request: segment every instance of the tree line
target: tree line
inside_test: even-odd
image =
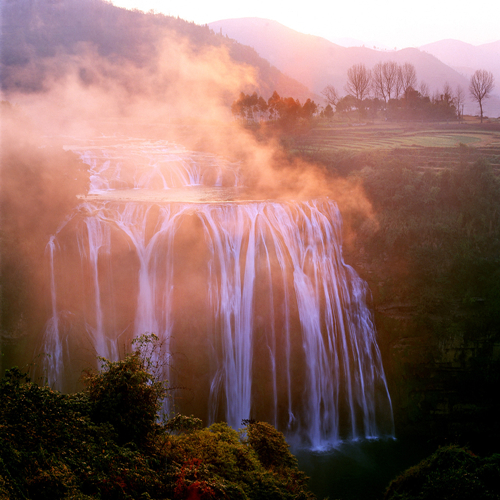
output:
[[[346,95],[341,97],[333,85],[328,85],[322,93],[327,103],[325,114],[328,108],[328,114],[332,115],[334,106],[337,112],[347,112],[357,109],[362,116],[375,116],[379,111],[383,111],[387,118],[418,119],[462,119],[466,93],[460,84],[454,90],[447,81],[441,90],[436,90],[431,97],[428,85],[422,81],[419,86],[415,66],[409,62],[400,65],[393,61],[377,63],[370,71],[364,64],[356,64],[349,68],[347,74],[347,82],[345,86]],[[477,102],[480,108],[481,123],[483,120],[483,101],[489,97],[494,87],[494,78],[491,72],[484,70],[477,70],[471,77],[468,90],[472,99]]]
[[[300,119],[308,121],[318,112],[318,105],[309,98],[302,106],[299,100],[291,97],[281,97],[275,90],[272,95],[267,101],[255,92],[250,95],[241,92],[237,100],[232,103],[231,110],[235,117],[249,122],[276,121],[283,125],[290,125],[295,123]]]
[[[410,63],[399,64],[392,61],[378,63],[370,70],[363,64],[356,64],[349,68],[347,74],[347,82],[344,88],[346,94],[342,96],[333,85],[327,85],[322,93],[327,105],[322,109],[309,98],[302,106],[299,100],[291,97],[282,97],[275,91],[267,101],[256,93],[250,94],[241,93],[231,106],[231,111],[236,118],[251,122],[273,121],[285,125],[295,124],[300,120],[309,121],[316,115],[329,119],[333,118],[335,112],[347,115],[356,110],[361,118],[375,118],[381,115],[388,119],[431,120],[447,120],[462,119],[466,95],[464,88],[458,85],[454,90],[447,81],[440,90],[436,90],[432,95],[426,82],[418,82],[415,66]],[[494,79],[491,72],[484,70],[477,70],[471,78],[468,90],[471,98],[479,104],[481,121],[483,121],[483,101],[489,97],[494,87]]]

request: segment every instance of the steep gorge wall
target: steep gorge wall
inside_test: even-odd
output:
[[[438,444],[455,441],[492,452],[498,449],[500,438],[497,424],[500,413],[500,405],[496,396],[500,374],[500,318],[498,302],[498,280],[499,268],[496,256],[497,179],[481,160],[469,165],[456,165],[434,176],[411,170],[411,164],[395,162],[384,170],[382,165],[376,175],[384,181],[368,194],[376,205],[382,198],[384,205],[378,205],[376,221],[357,229],[357,238],[344,249],[347,262],[352,265],[367,282],[372,293],[372,301],[378,338],[394,406],[396,435],[419,434]],[[437,197],[434,209],[422,208],[425,197],[432,189]],[[444,199],[445,189],[455,199]],[[419,185],[424,178],[427,185]]]
[[[75,154],[62,150],[62,142],[41,137],[20,110],[6,102],[1,102],[2,127],[0,211],[1,215],[0,266],[1,303],[0,330],[0,372],[14,364],[21,365],[34,362],[33,339],[42,326],[46,315],[47,271],[44,265],[46,243],[65,217],[79,202],[76,195],[87,192],[89,180],[87,169]]]

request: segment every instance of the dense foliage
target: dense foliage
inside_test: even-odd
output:
[[[487,161],[480,159],[473,163],[465,162],[453,168],[425,169],[417,168],[411,164],[411,159],[386,159],[376,166],[364,168],[359,174],[376,214],[378,226],[365,225],[360,231],[360,240],[372,250],[379,252],[394,263],[403,259],[407,262],[408,287],[413,287],[412,299],[419,301],[419,307],[428,312],[438,303],[442,306],[445,302],[451,310],[462,309],[480,303],[484,305],[473,326],[464,324],[462,316],[460,322],[472,336],[474,331],[486,334],[499,335],[498,313],[500,308],[498,291],[500,239],[500,182]]]
[[[474,500],[478,499],[491,500],[500,498],[500,455],[497,454],[487,458],[480,458],[466,449],[453,446],[448,446],[439,449],[429,457],[404,472],[390,483],[384,498],[388,500]]]
[[[110,423],[117,433],[118,442],[123,445],[130,441],[142,445],[147,442],[149,437],[156,429],[156,415],[160,412],[162,399],[166,397],[168,391],[162,382],[154,379],[144,368],[144,364],[140,351],[137,350],[122,361],[114,362],[103,360],[104,370],[100,373],[89,372],[85,377],[87,395],[91,406],[90,416],[95,423]]]
[[[178,416],[159,424],[157,412],[166,387],[147,370],[147,361],[138,348],[121,362],[106,362],[103,372],[87,375],[87,390],[71,395],[65,395],[34,383],[17,368],[8,370],[0,386],[0,498],[41,499],[86,498],[113,499],[147,498],[176,499],[194,498],[205,499],[301,499],[314,498],[306,489],[306,477],[299,469],[281,433],[268,424],[250,421],[240,434],[222,422],[203,429],[196,418]]]
[[[356,98],[349,94],[341,98],[338,102],[336,109],[339,113],[346,115],[356,109],[360,117],[367,119],[384,118],[390,120],[427,120],[455,120],[457,117],[457,110],[451,95],[444,93],[439,93],[433,96],[423,95],[417,90],[410,88],[406,92],[402,97],[392,99],[387,102],[376,97],[361,100]]]

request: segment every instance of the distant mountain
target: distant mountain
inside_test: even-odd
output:
[[[333,37],[328,39],[331,42],[344,47],[364,47],[371,48],[375,50],[397,50],[393,48],[376,41],[365,41],[351,38],[347,37],[337,38]]]
[[[426,82],[432,92],[441,90],[446,82],[455,88],[459,85],[466,91],[469,83],[469,74],[453,68],[428,51],[424,51],[414,48],[408,48],[396,51],[380,51],[362,47],[344,47],[317,36],[302,34],[275,21],[258,18],[242,18],[240,19],[229,19],[210,23],[209,27],[216,32],[234,39],[243,44],[253,47],[259,55],[266,59],[286,74],[299,81],[318,94],[329,84],[335,85],[340,94],[344,93],[344,87],[347,80],[347,71],[353,64],[362,63],[371,68],[377,63],[391,60],[401,64],[407,62],[415,66],[418,80]],[[492,99],[486,102],[486,113],[495,116],[500,115],[500,99]],[[466,107],[466,113],[476,113],[476,107],[471,101]],[[495,52],[497,45],[491,43],[490,51]],[[500,95],[500,79],[497,88]]]
[[[490,51],[494,53],[498,56],[500,56],[500,40],[497,41],[481,45],[479,46],[483,49],[487,51]]]
[[[286,74],[296,79],[312,90],[317,93],[321,92],[326,85],[327,79],[322,77],[321,73],[325,74],[330,69],[325,66],[329,60],[336,60],[346,49],[327,40],[316,36],[303,34],[286,27],[277,22],[259,18],[243,18],[241,19],[232,19],[210,23],[209,27],[216,32],[234,39],[240,43],[254,48],[258,54],[277,67]]]
[[[469,77],[478,69],[485,69],[492,72],[499,87],[499,95],[500,93],[500,40],[492,43],[476,46],[456,40],[450,39],[446,39],[420,47],[421,50],[433,55],[446,64]]]

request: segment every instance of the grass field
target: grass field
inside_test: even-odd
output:
[[[292,151],[307,155],[343,151],[353,153],[379,150],[404,155],[411,154],[413,158],[422,157],[422,166],[428,166],[430,160],[439,164],[444,161],[454,163],[460,161],[461,145],[469,146],[467,151],[471,161],[480,156],[486,157],[495,169],[500,169],[500,122],[494,122],[482,124],[472,122],[443,124],[421,123],[410,123],[406,124],[381,122],[377,123],[324,124],[312,129],[307,133],[289,138],[289,146]]]

